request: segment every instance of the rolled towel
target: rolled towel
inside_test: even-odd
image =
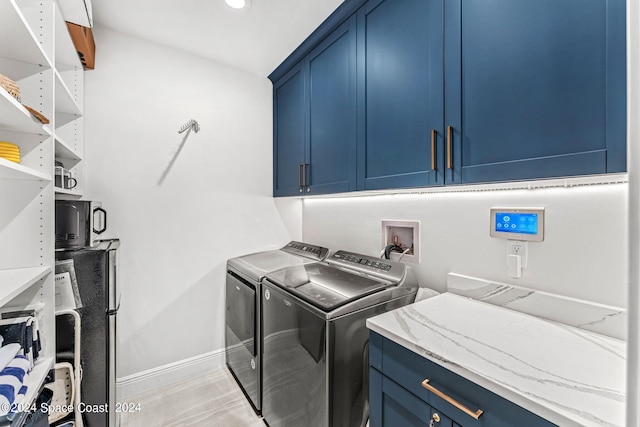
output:
[[[12,404],[7,397],[6,394],[9,394],[4,390],[4,386],[0,386],[0,416],[7,416],[11,407]]]
[[[20,345],[17,343],[13,343],[0,347],[0,370],[4,369],[15,357],[21,349]]]
[[[17,355],[4,369],[0,371],[0,415],[7,415],[13,412],[11,409],[15,408],[17,404],[21,403],[24,399],[27,389],[28,373],[30,370],[30,362],[24,355]]]
[[[9,410],[11,405],[15,403],[17,395],[20,390],[22,386],[22,382],[16,377],[12,375],[4,375],[0,374],[0,415],[5,415],[10,412]]]

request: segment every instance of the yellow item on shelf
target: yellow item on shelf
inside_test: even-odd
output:
[[[20,147],[12,143],[8,142],[0,141],[0,157],[1,157],[14,162],[19,163],[21,162]]]

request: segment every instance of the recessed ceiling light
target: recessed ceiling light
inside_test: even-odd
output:
[[[226,4],[232,8],[237,9],[246,9],[250,7],[250,0],[225,0]]]

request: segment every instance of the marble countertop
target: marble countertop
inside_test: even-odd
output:
[[[561,426],[625,426],[626,345],[624,341],[450,293],[445,293],[366,320],[368,328],[550,421]]]

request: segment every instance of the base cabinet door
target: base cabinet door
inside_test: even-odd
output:
[[[435,427],[554,427],[555,425],[522,407],[415,353],[386,338],[372,332],[370,338],[370,427],[424,426]],[[424,385],[426,379],[429,386]]]
[[[372,393],[378,396],[375,407],[372,400],[370,422],[371,427],[391,426],[440,427],[461,427],[442,412],[426,403],[373,368],[370,374]]]

